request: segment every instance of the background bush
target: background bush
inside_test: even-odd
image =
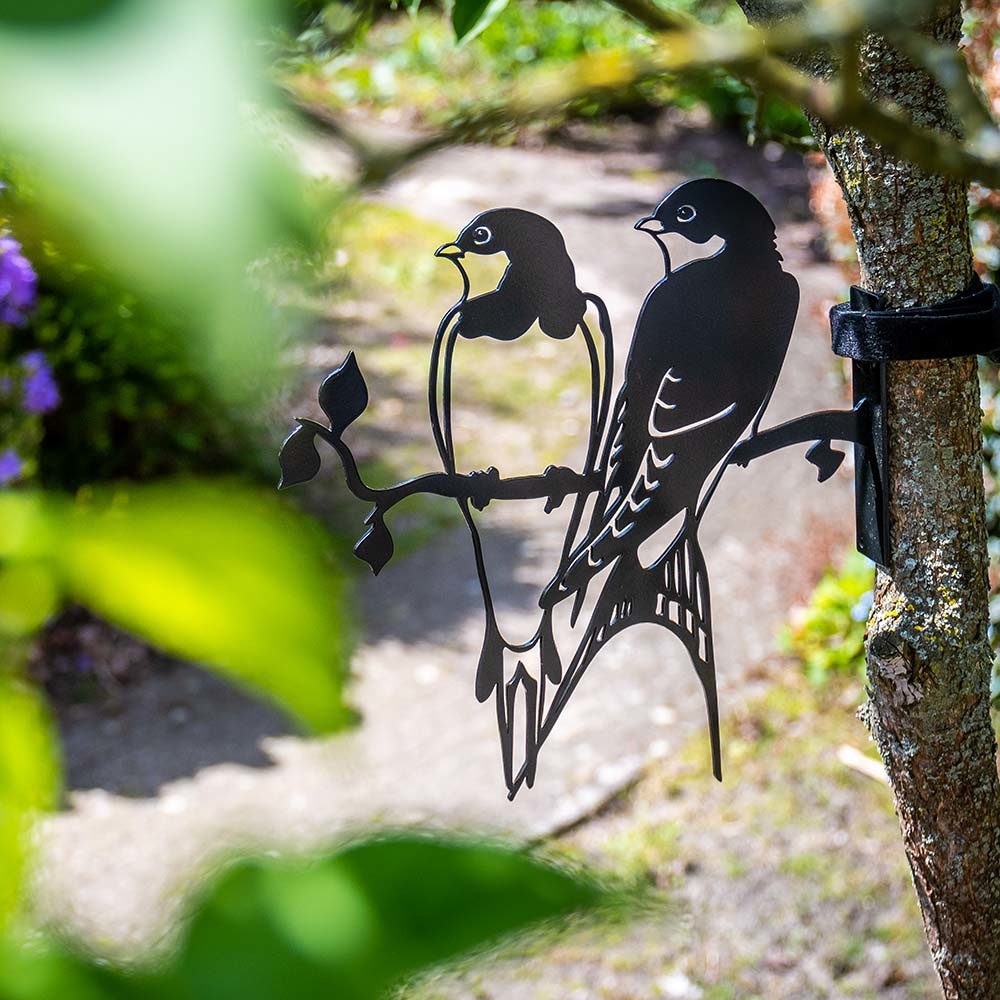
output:
[[[357,20],[349,33],[331,27],[330,9],[344,6],[332,3],[306,21],[308,26],[290,43],[280,64],[285,83],[297,94],[339,112],[385,113],[393,122],[419,127],[445,124],[504,95],[506,85],[525,68],[553,68],[587,54],[617,50],[642,53],[652,42],[648,34],[623,12],[594,0],[511,3],[483,22],[457,46],[447,10],[427,3],[414,12],[380,4],[374,26],[366,19]],[[675,79],[660,79],[617,90],[614,94],[584,99],[531,125],[532,130],[552,130],[572,118],[594,118],[612,113],[642,116],[665,106],[706,108],[717,121],[798,142],[809,135],[802,111],[779,99],[769,97],[759,104],[748,86],[721,72],[707,71]],[[713,23],[741,17],[734,4],[685,0],[672,6],[695,12],[702,22]],[[517,133],[508,130],[492,137],[495,141]]]

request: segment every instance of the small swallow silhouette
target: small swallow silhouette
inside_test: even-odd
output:
[[[566,339],[574,334],[586,311],[586,298],[576,285],[575,270],[559,230],[545,218],[529,211],[513,208],[500,208],[481,213],[465,227],[454,242],[437,248],[436,255],[450,258],[457,264],[466,254],[489,255],[504,252],[510,261],[496,289],[466,300],[461,308],[457,324],[458,335],[469,339],[485,337],[508,341],[519,338],[537,321],[543,333],[555,339]]]

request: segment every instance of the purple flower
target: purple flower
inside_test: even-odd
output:
[[[23,468],[23,461],[14,449],[10,448],[0,454],[0,486],[6,486],[21,476]]]
[[[0,237],[0,322],[18,326],[23,325],[36,300],[37,276],[31,264],[23,254],[21,246],[18,241],[9,236]]]
[[[36,414],[48,413],[60,404],[60,395],[50,367],[42,351],[32,351],[22,356],[21,364],[26,373],[23,388],[23,405],[26,412]]]

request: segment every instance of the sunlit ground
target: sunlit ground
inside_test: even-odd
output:
[[[468,970],[456,982],[441,978],[405,994],[408,1000],[646,1000],[660,997],[694,1000],[930,1000],[940,995],[921,929],[921,921],[887,785],[843,763],[845,745],[878,762],[855,711],[861,697],[856,681],[835,680],[819,689],[802,678],[794,665],[775,661],[766,671],[777,686],[723,727],[727,778],[721,787],[704,775],[704,739],[696,737],[679,756],[653,764],[640,782],[592,818],[555,841],[555,846],[612,871],[646,878],[664,891],[668,903],[662,915],[624,927],[585,933],[526,962],[511,960]]]

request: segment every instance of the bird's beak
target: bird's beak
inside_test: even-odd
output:
[[[437,257],[442,257],[452,259],[456,259],[464,257],[465,252],[461,247],[454,243],[448,243],[437,248],[434,255]]]
[[[638,220],[635,224],[634,229],[656,235],[663,233],[665,229],[661,221],[654,216],[649,216]]]
[[[669,250],[665,242],[659,238],[667,231],[661,221],[654,216],[648,216],[637,221],[634,227],[636,230],[645,232],[651,235],[660,247],[664,260],[665,273],[670,275],[672,267]]]

